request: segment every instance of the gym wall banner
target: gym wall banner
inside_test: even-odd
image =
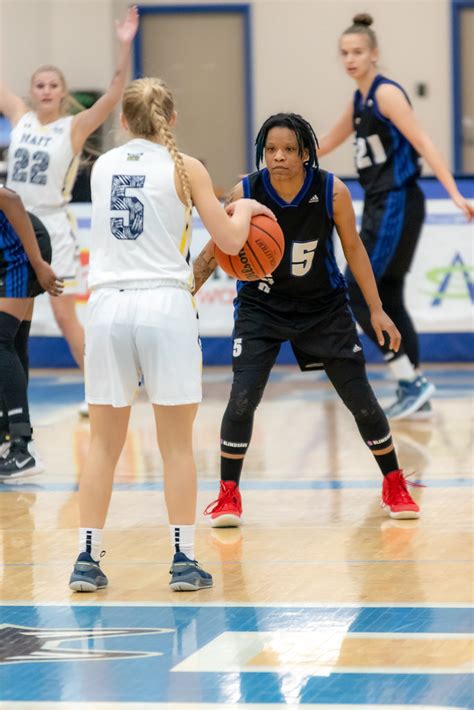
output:
[[[473,228],[450,200],[430,199],[427,203],[427,215],[411,271],[406,281],[406,302],[423,340],[423,334],[430,334],[430,342],[436,341],[437,360],[471,360],[473,355],[467,334],[472,333],[474,305],[473,258]],[[196,299],[199,311],[201,337],[205,343],[206,338],[230,338],[233,325],[233,300],[235,296],[235,281],[218,269],[197,294]],[[81,259],[80,292],[78,296],[78,314],[83,323],[86,317],[88,257],[91,207],[89,203],[74,203],[68,207],[76,226],[75,231],[79,243]],[[59,331],[53,317],[48,296],[42,295],[36,299],[31,336],[59,337]],[[194,216],[191,254],[194,259],[210,238],[196,212]],[[340,266],[344,269],[344,260],[339,239],[334,235],[335,249]],[[358,221],[362,210],[361,201],[353,201]],[[32,359],[34,364],[34,337],[32,343]],[[221,364],[228,361],[227,353]],[[460,337],[465,344],[460,348]]]

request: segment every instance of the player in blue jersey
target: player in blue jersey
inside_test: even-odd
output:
[[[27,396],[28,370],[28,333],[33,309],[34,297],[45,291],[56,297],[62,292],[62,282],[58,280],[51,266],[51,246],[48,232],[38,218],[26,212],[18,195],[9,189],[0,187],[0,410],[8,424],[8,431],[3,432],[0,441],[0,481],[6,482],[41,472],[42,468],[32,447],[32,435]]]
[[[395,82],[379,74],[377,69],[378,45],[370,15],[358,14],[340,39],[340,50],[345,68],[358,87],[353,99],[340,119],[328,133],[320,139],[319,158],[333,150],[354,133],[355,137],[355,160],[360,182],[365,194],[361,231],[361,238],[369,254],[373,270],[384,307],[402,334],[402,345],[398,352],[390,351],[387,341],[381,348],[394,376],[398,381],[397,400],[385,411],[392,420],[406,418],[429,418],[432,413],[430,400],[435,388],[421,375],[418,336],[404,302],[404,281],[413,259],[423,224],[425,209],[424,196],[417,182],[420,172],[420,155],[424,158],[455,204],[471,220],[474,214],[474,209],[460,193],[450,172],[438,150],[418,123],[404,89]],[[347,273],[351,305],[358,322],[366,334],[377,344],[377,338],[370,322],[370,314],[350,266]]]
[[[289,340],[301,371],[324,369],[337,392],[354,417],[362,438],[374,455],[384,477],[382,500],[393,518],[417,518],[420,510],[407,491],[405,478],[399,467],[387,420],[368,382],[362,350],[348,303],[346,284],[335,260],[332,239],[334,226],[339,234],[345,254],[369,309],[372,326],[381,344],[387,336],[390,348],[397,352],[401,336],[383,309],[368,257],[356,229],[355,217],[348,189],[338,178],[319,168],[317,160],[317,141],[312,127],[300,115],[283,113],[269,117],[262,126],[256,140],[256,171],[242,180],[231,192],[231,202],[244,196],[256,199],[274,212],[284,233],[285,247],[281,263],[269,277],[256,282],[238,282],[233,339],[233,382],[230,397],[221,425],[221,478],[219,498],[206,509],[214,527],[239,526],[242,510],[239,482],[245,456],[251,439],[254,416],[282,343]],[[215,269],[213,245],[209,242],[195,261],[196,291]],[[263,158],[267,167],[259,170]]]

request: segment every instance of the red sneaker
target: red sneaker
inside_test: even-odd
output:
[[[390,517],[397,519],[410,519],[419,518],[420,508],[414,501],[407,490],[407,481],[401,470],[395,470],[384,476],[383,483],[381,506],[390,509]],[[411,483],[410,485],[420,485]]]
[[[204,511],[204,515],[211,515],[211,527],[237,527],[241,525],[242,505],[240,492],[237,484],[233,481],[220,481],[220,490],[218,499],[210,503]]]

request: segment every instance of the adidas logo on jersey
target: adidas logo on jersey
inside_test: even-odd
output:
[[[357,344],[355,344],[352,350],[353,350],[354,353],[360,352],[363,349]]]
[[[319,201],[319,197],[315,194],[310,198],[308,202],[309,204],[314,203],[318,203]]]

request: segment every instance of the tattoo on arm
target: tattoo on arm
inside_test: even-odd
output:
[[[206,247],[197,257],[193,265],[193,270],[195,282],[195,287],[193,293],[195,294],[208,279],[218,266],[217,262],[213,253],[210,255],[206,252]]]

